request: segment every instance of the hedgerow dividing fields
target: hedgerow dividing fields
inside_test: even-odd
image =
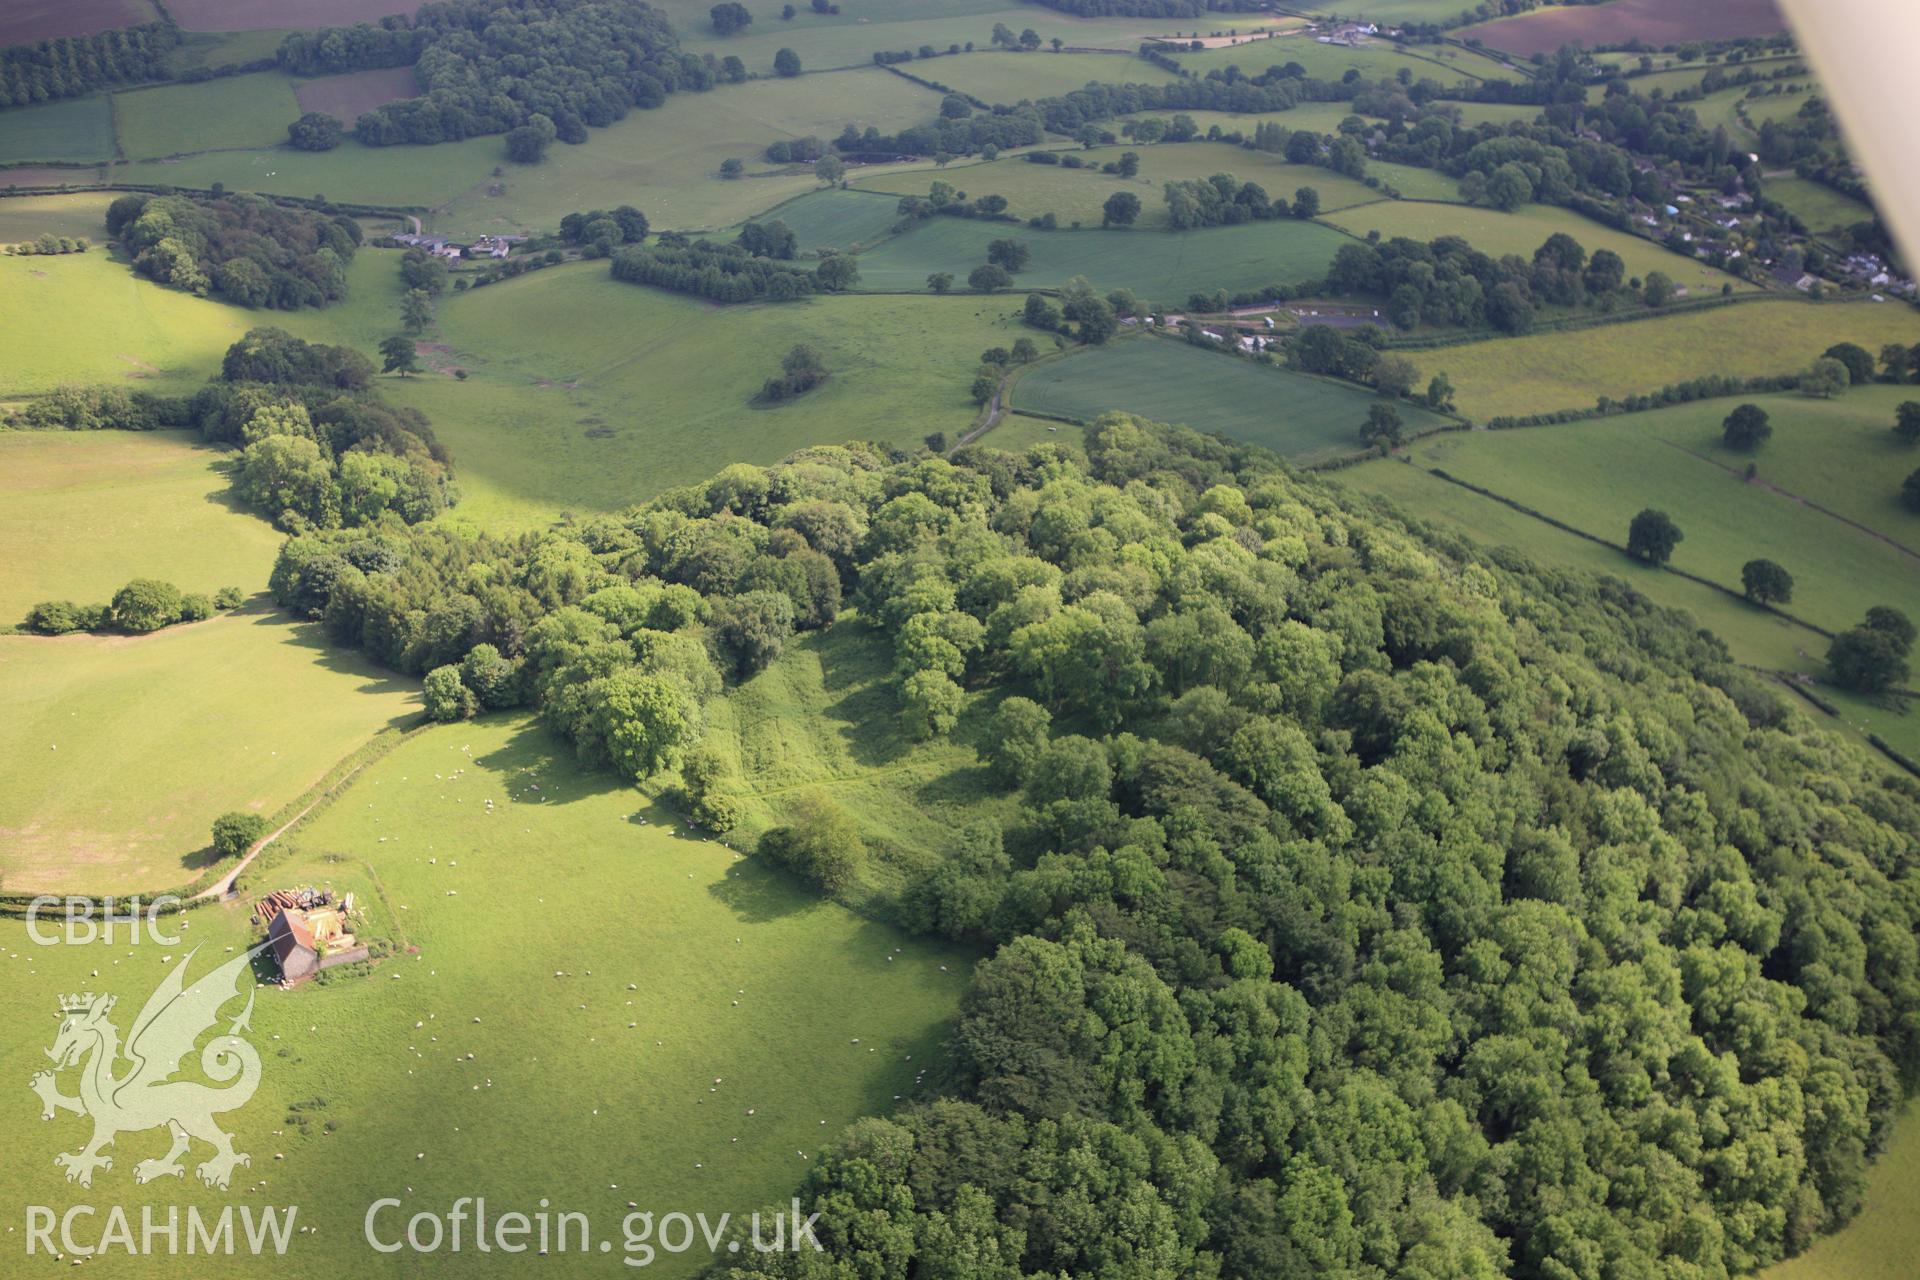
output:
[[[1920,338],[1920,320],[1907,308],[1871,303],[1823,304],[1768,299],[1591,328],[1409,351],[1423,380],[1444,370],[1459,390],[1457,402],[1461,412],[1477,420],[1593,407],[1601,395],[1617,398],[1688,380],[1707,370],[1739,378],[1799,373],[1832,344],[1851,341],[1876,354],[1886,343],[1911,343]]]
[[[453,451],[466,498],[452,518],[513,527],[542,524],[562,511],[620,510],[672,486],[703,479],[733,461],[769,464],[806,445],[868,438],[911,447],[935,429],[956,437],[977,415],[968,391],[981,352],[1019,337],[1018,297],[817,297],[805,302],[726,308],[612,280],[601,262],[547,270],[442,302],[439,338],[450,350],[434,359],[471,371],[463,382],[444,375],[382,383],[387,398],[423,409]],[[828,373],[826,383],[799,399],[770,407],[755,404],[761,387],[791,346],[804,340],[821,351]],[[590,330],[577,325],[582,314],[596,317]]]
[[[1737,292],[1750,292],[1754,287],[1703,262],[1673,253],[1657,243],[1590,221],[1569,210],[1533,203],[1511,213],[1489,208],[1440,205],[1410,200],[1329,213],[1324,220],[1360,237],[1377,230],[1385,240],[1399,235],[1425,241],[1444,235],[1462,236],[1478,250],[1494,257],[1515,254],[1528,258],[1556,231],[1570,235],[1590,252],[1604,248],[1621,255],[1629,276],[1640,277],[1659,270],[1696,295],[1717,294],[1730,283]]]
[[[1163,187],[1169,181],[1202,180],[1223,172],[1261,185],[1275,201],[1291,201],[1301,186],[1316,189],[1322,210],[1338,210],[1386,199],[1377,188],[1321,167],[1292,164],[1273,154],[1224,143],[1193,142],[1174,144],[1104,146],[1076,152],[1086,167],[1037,164],[1018,156],[971,164],[951,165],[932,174],[919,169],[857,180],[861,188],[901,195],[925,195],[934,180],[947,182],[974,198],[997,193],[1009,201],[1008,214],[1024,219],[1052,212],[1061,225],[1100,226],[1105,201],[1116,192],[1129,191],[1141,200],[1137,229],[1166,228],[1167,221]],[[1100,171],[1128,151],[1139,157],[1139,172],[1132,179]]]
[[[934,218],[858,257],[861,289],[876,291],[925,291],[928,273],[943,271],[953,274],[962,289],[969,272],[985,262],[989,242],[1008,236],[1031,247],[1032,266],[1017,275],[1012,289],[1057,286],[1075,275],[1085,275],[1103,290],[1130,288],[1142,299],[1169,306],[1183,304],[1190,293],[1217,288],[1236,290],[1319,278],[1346,236],[1319,223],[1281,220],[1176,233],[1144,230],[1035,231],[998,222]]]

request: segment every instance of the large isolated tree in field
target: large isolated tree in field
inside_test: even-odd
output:
[[[1912,444],[1920,441],[1920,402],[1904,401],[1897,408],[1893,432],[1903,443]]]
[[[383,359],[383,372],[396,372],[403,376],[420,372],[422,367],[418,358],[416,341],[404,335],[394,335],[381,342],[380,349]]]
[[[1723,420],[1723,441],[1728,447],[1745,451],[1754,450],[1771,435],[1772,429],[1767,413],[1756,404],[1742,404]]]
[[[1103,227],[1120,226],[1124,227],[1132,225],[1141,211],[1141,202],[1138,196],[1130,192],[1116,192],[1108,197],[1103,206]]]
[[[1665,512],[1650,508],[1643,510],[1634,517],[1630,525],[1627,549],[1629,555],[1655,566],[1663,566],[1668,562],[1675,547],[1683,538],[1682,532]]]
[[[1788,571],[1775,562],[1765,559],[1755,559],[1746,563],[1742,570],[1743,589],[1747,598],[1757,603],[1789,603],[1792,597],[1793,580]]]
[[[710,19],[713,30],[718,34],[724,36],[746,28],[752,21],[752,15],[742,4],[735,2],[716,4],[710,10]]]
[[[791,48],[782,48],[776,52],[773,65],[777,74],[783,77],[794,77],[801,74],[802,68],[800,57]]]

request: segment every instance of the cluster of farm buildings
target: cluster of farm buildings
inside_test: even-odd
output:
[[[451,260],[466,258],[484,258],[503,259],[509,256],[513,245],[524,242],[527,237],[506,235],[484,235],[466,245],[459,244],[447,237],[426,235],[417,233],[405,233],[392,236],[394,242],[405,247],[422,249],[433,255]]]

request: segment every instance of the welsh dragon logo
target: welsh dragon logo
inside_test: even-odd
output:
[[[200,1051],[200,1066],[206,1077],[217,1082],[236,1081],[221,1088],[174,1077],[202,1034],[218,1022],[220,1009],[239,995],[236,982],[262,947],[257,945],[186,987],[184,978],[194,952],[173,968],[147,1000],[122,1045],[117,1027],[109,1018],[118,998],[111,995],[66,995],[60,999],[61,1024],[52,1047],[45,1051],[55,1068],[34,1074],[29,1085],[43,1102],[42,1120],[50,1120],[62,1109],[93,1118],[95,1131],[82,1150],[55,1156],[68,1180],[89,1188],[95,1169],[112,1169],[112,1158],[101,1153],[119,1134],[165,1126],[171,1135],[171,1148],[163,1158],[141,1160],[133,1171],[137,1182],[185,1174],[180,1161],[194,1138],[213,1147],[212,1157],[197,1166],[196,1173],[207,1186],[227,1189],[235,1166],[251,1163],[213,1119],[246,1103],[258,1088],[262,1068],[257,1051],[237,1034],[248,1028],[254,994],[250,985],[245,1010]],[[55,1073],[79,1066],[79,1097],[60,1094]],[[123,1058],[130,1065],[115,1073]]]

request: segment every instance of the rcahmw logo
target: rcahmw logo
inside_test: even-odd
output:
[[[164,1155],[140,1160],[131,1171],[138,1184],[186,1174],[182,1160],[201,1143],[212,1152],[193,1169],[207,1187],[228,1189],[235,1167],[252,1163],[215,1119],[245,1104],[258,1088],[262,1066],[257,1052],[240,1034],[249,1028],[254,988],[248,983],[245,1008],[199,1050],[199,1069],[208,1082],[175,1078],[205,1032],[214,1029],[263,944],[249,949],[187,986],[186,975],[197,948],[159,982],[123,1036],[112,1016],[118,997],[79,992],[58,998],[59,1028],[46,1054],[54,1066],[33,1076],[28,1084],[42,1102],[42,1120],[51,1121],[63,1110],[93,1120],[92,1136],[76,1151],[62,1151],[53,1158],[71,1183],[90,1188],[97,1172],[113,1170],[113,1157],[104,1152],[123,1134],[164,1127],[170,1143]],[[131,1252],[234,1252],[233,1211],[227,1208],[211,1224],[192,1206],[182,1218],[172,1209],[142,1208],[138,1233],[125,1208],[75,1205],[60,1213],[47,1206],[27,1206],[27,1252],[60,1250],[80,1256],[120,1248]],[[298,1208],[253,1210],[242,1208],[240,1244],[253,1252],[284,1251]],[[76,1095],[61,1092],[60,1074],[77,1071]],[[90,1243],[75,1236],[97,1229],[101,1235]]]
[[[127,941],[137,944],[145,938],[164,946],[178,946],[181,942],[179,935],[166,932],[161,924],[163,913],[178,911],[182,901],[175,895],[162,895],[147,901],[138,897],[93,899],[87,897],[43,895],[31,899],[25,916],[29,937],[37,945],[86,944],[98,941],[112,944],[123,932]]]

